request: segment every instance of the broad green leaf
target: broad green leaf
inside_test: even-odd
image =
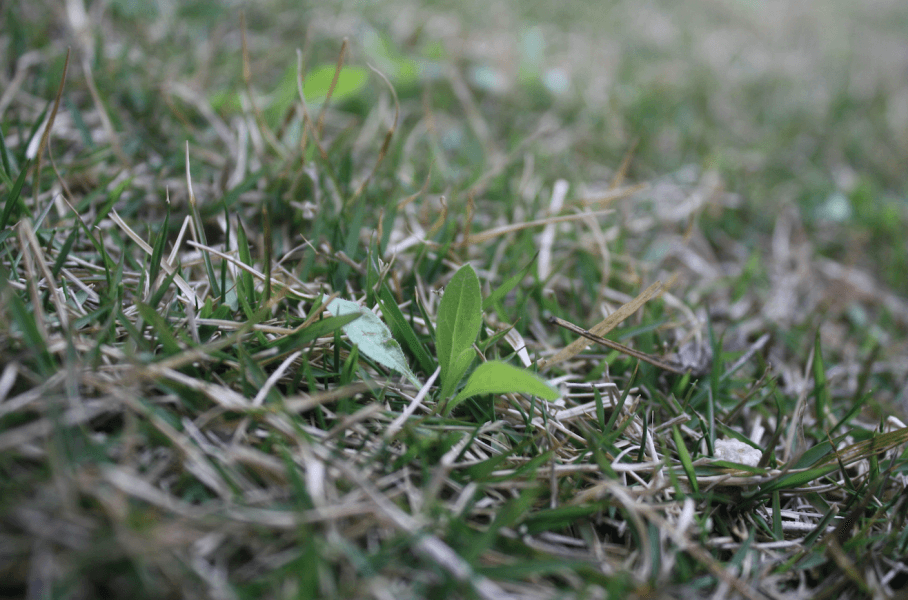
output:
[[[447,411],[449,412],[459,404],[472,396],[489,394],[522,393],[538,396],[547,400],[555,400],[560,396],[559,392],[530,372],[499,361],[488,361],[476,368],[469,378],[463,390],[448,404]]]
[[[324,102],[335,75],[336,66],[333,62],[321,66],[306,74],[303,83],[303,92],[307,103],[316,104]],[[339,73],[337,81],[332,93],[332,100],[341,101],[358,93],[365,87],[368,79],[368,72],[365,68],[356,66],[344,66]],[[284,81],[292,84],[293,97],[297,98],[296,77],[296,67],[294,66],[291,72],[288,68],[288,76]]]
[[[369,59],[369,63],[374,65],[394,82],[396,86],[406,85],[416,83],[423,74],[431,74],[433,70],[433,63],[408,57],[401,52],[389,35],[379,33],[373,30],[367,30],[359,40]],[[433,71],[438,71],[437,66]]]
[[[354,302],[335,298],[328,304],[327,309],[335,316],[358,314],[359,318],[345,325],[343,329],[349,340],[358,346],[360,352],[375,361],[406,376],[415,386],[422,385],[411,370],[400,346],[393,338],[390,331],[377,315],[367,308],[361,306]]]
[[[438,309],[436,329],[436,350],[439,361],[441,382],[441,390],[440,399],[445,399],[450,395],[470,366],[475,357],[472,346],[479,332],[482,318],[480,284],[475,272],[468,263],[460,268],[446,288]]]
[[[300,101],[297,82],[298,76],[295,61],[285,72],[272,96],[273,100],[265,111],[266,121],[274,126],[278,125],[291,107]],[[303,78],[303,93],[310,110],[324,103],[335,75],[336,63],[326,63],[305,74]],[[332,102],[342,102],[360,93],[368,83],[368,69],[357,66],[344,66],[341,70],[331,96]],[[231,91],[212,99],[228,111],[235,112],[241,109],[238,96]]]

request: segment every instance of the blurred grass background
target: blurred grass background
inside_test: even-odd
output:
[[[726,189],[741,195],[740,205],[707,222],[706,235],[717,229],[755,245],[772,229],[780,207],[796,206],[819,253],[869,270],[902,294],[908,291],[905,168],[908,151],[908,8],[896,1],[843,2],[731,1],[585,3],[581,2],[323,2],[319,3],[137,2],[123,0],[88,4],[88,19],[110,21],[120,56],[99,56],[99,87],[133,112],[126,127],[153,128],[126,144],[168,145],[177,141],[155,127],[166,108],[151,91],[179,83],[203,92],[218,111],[241,89],[239,11],[247,11],[253,80],[260,90],[273,91],[288,104],[295,98],[295,48],[311,49],[306,66],[334,64],[340,38],[350,38],[351,64],[371,63],[390,77],[402,99],[420,103],[425,83],[437,82],[434,100],[452,101],[444,75],[451,62],[462,67],[466,82],[477,91],[478,110],[493,130],[487,133],[501,150],[512,149],[535,130],[541,117],[558,119],[545,163],[536,165],[546,176],[589,181],[606,178],[633,144],[637,143],[630,178],[641,181],[690,167],[718,172]],[[64,8],[6,3],[6,70],[27,49],[66,43],[54,20]],[[461,121],[442,132],[447,144],[482,144]],[[362,84],[347,101],[367,111],[378,91]],[[54,87],[62,57],[42,67],[33,75]],[[270,111],[275,121],[285,108],[279,100]],[[448,181],[456,181],[455,170],[440,173]]]
[[[658,352],[656,333],[667,321],[716,325],[729,356],[736,358],[766,330],[774,334],[770,349],[745,370],[755,380],[770,361],[779,375],[778,412],[791,415],[810,379],[804,365],[819,332],[837,417],[865,404],[871,425],[856,433],[866,439],[884,414],[908,409],[908,269],[906,176],[908,144],[908,9],[903,2],[786,1],[588,2],[183,2],[113,0],[0,3],[0,123],[15,173],[59,84],[67,47],[74,53],[51,146],[64,179],[87,212],[108,201],[149,239],[164,217],[163,198],[169,194],[175,215],[188,213],[187,140],[194,188],[213,244],[219,244],[217,219],[230,208],[249,228],[252,248],[262,248],[262,205],[274,219],[274,258],[286,257],[295,277],[354,295],[369,289],[371,271],[353,268],[366,263],[372,230],[390,246],[397,202],[426,188],[418,207],[399,221],[431,228],[444,195],[451,217],[434,240],[449,245],[475,202],[474,232],[543,216],[557,179],[569,182],[571,201],[602,195],[631,154],[624,182],[650,184],[599,227],[562,229],[555,265],[558,294],[545,296],[543,281],[495,315],[542,345],[551,332],[530,328],[546,309],[594,323],[606,289],[617,305],[652,281],[678,275],[675,305],[653,303],[623,334],[647,351]],[[535,230],[452,251],[451,256],[477,262],[484,282],[500,281],[525,266],[539,246]],[[360,547],[315,537],[305,552],[336,551],[324,561],[324,580],[342,582],[351,564],[405,572],[409,537],[399,534],[360,563]],[[297,48],[304,58],[304,90],[313,116],[318,115],[344,39],[348,40],[346,62],[325,120],[326,159],[319,162],[310,143],[300,159],[291,153],[301,134],[297,105]],[[84,489],[65,498],[93,498],[91,457],[75,453],[59,468],[16,455],[4,463],[10,473],[27,473],[16,486],[17,510],[55,473],[81,472]],[[770,420],[775,390],[736,380],[717,385],[718,408],[738,418],[744,405]],[[394,265],[406,288],[440,285],[450,265],[415,246]],[[388,155],[357,206],[334,205],[332,199],[352,197],[356,181],[371,169],[396,108],[387,88],[369,64],[388,77],[400,102],[400,118]],[[414,453],[379,467],[393,473],[413,462],[428,472],[448,449],[415,429],[401,434]],[[192,392],[173,404],[167,385],[157,400],[174,422],[210,405]],[[251,396],[269,374],[239,359],[227,382]],[[458,550],[472,547],[475,523],[464,517],[438,526]],[[135,272],[147,261],[111,223],[104,232]],[[97,452],[98,463],[110,466],[132,434],[115,422],[110,428],[120,437]],[[655,413],[675,415],[677,401],[648,374]],[[270,531],[251,542],[276,553],[300,540]],[[633,368],[620,357],[608,364],[584,375],[596,380],[608,368],[625,385]],[[157,508],[137,502],[131,530],[158,522]],[[121,574],[144,562],[142,538],[124,551],[131,561],[110,570]],[[254,568],[242,578],[252,598],[271,583]],[[246,531],[235,525],[238,540],[226,555],[238,563],[247,560]],[[112,332],[119,326],[99,309],[80,323]],[[143,330],[122,336],[153,357],[158,339],[146,341]],[[323,253],[292,254],[301,234],[310,237]],[[86,568],[104,562],[106,538],[99,534]],[[163,519],[151,537],[164,543],[180,526]],[[102,527],[119,528],[116,510],[108,521],[93,504],[86,511]],[[76,228],[67,209],[59,205],[50,225]],[[149,426],[149,447],[180,455]],[[193,480],[181,499],[213,501]],[[300,369],[292,383],[316,391],[314,375]],[[11,412],[5,421],[24,428],[39,417]],[[244,77],[241,13],[245,21],[250,95]],[[191,481],[177,458],[160,470]],[[360,406],[346,399],[334,416],[339,423]],[[352,381],[359,364],[351,358],[338,382]],[[670,575],[685,585],[694,567]],[[92,72],[100,100],[93,100],[87,72]],[[85,446],[108,444],[104,431]],[[326,359],[319,377],[335,377]],[[822,427],[814,427],[810,439],[824,440]],[[684,322],[680,306],[698,315]],[[259,109],[263,126],[249,125]],[[389,391],[394,408],[406,404]],[[565,495],[581,488],[568,480]],[[314,575],[306,589],[320,591]],[[86,270],[100,290],[100,275]],[[351,263],[334,260],[344,250]],[[53,181],[45,164],[44,186]]]

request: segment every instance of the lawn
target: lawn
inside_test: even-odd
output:
[[[908,162],[908,9],[896,1],[802,3],[771,1],[457,3],[184,3],[70,0],[0,5],[0,598],[395,598],[834,598],[908,598],[908,206],[905,171]]]

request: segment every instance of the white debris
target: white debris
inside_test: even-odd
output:
[[[736,439],[718,440],[715,443],[715,459],[743,464],[749,466],[756,467],[761,459],[762,452],[759,450],[747,444]]]

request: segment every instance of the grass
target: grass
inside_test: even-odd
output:
[[[908,148],[886,129],[899,120],[897,84],[832,82],[813,95],[792,84],[793,72],[836,73],[828,58],[867,59],[860,46],[814,54],[781,44],[773,61],[760,54],[767,12],[723,4],[701,16],[668,6],[612,7],[612,38],[595,37],[586,5],[504,7],[480,20],[469,2],[455,12],[403,2],[391,13],[349,13],[333,3],[306,10],[313,28],[300,35],[297,10],[276,3],[249,9],[242,19],[221,5],[111,3],[84,15],[31,5],[6,6],[0,122],[0,592],[5,597],[425,598],[900,597],[908,590],[905,393],[904,184],[890,162],[908,158]],[[882,3],[856,16],[838,5],[839,19],[855,18],[854,35],[875,32],[880,45],[905,27],[896,9]],[[744,43],[736,59],[703,60],[697,27]],[[556,324],[566,321],[612,341],[601,347]],[[808,33],[829,23],[808,12],[800,17]]]

